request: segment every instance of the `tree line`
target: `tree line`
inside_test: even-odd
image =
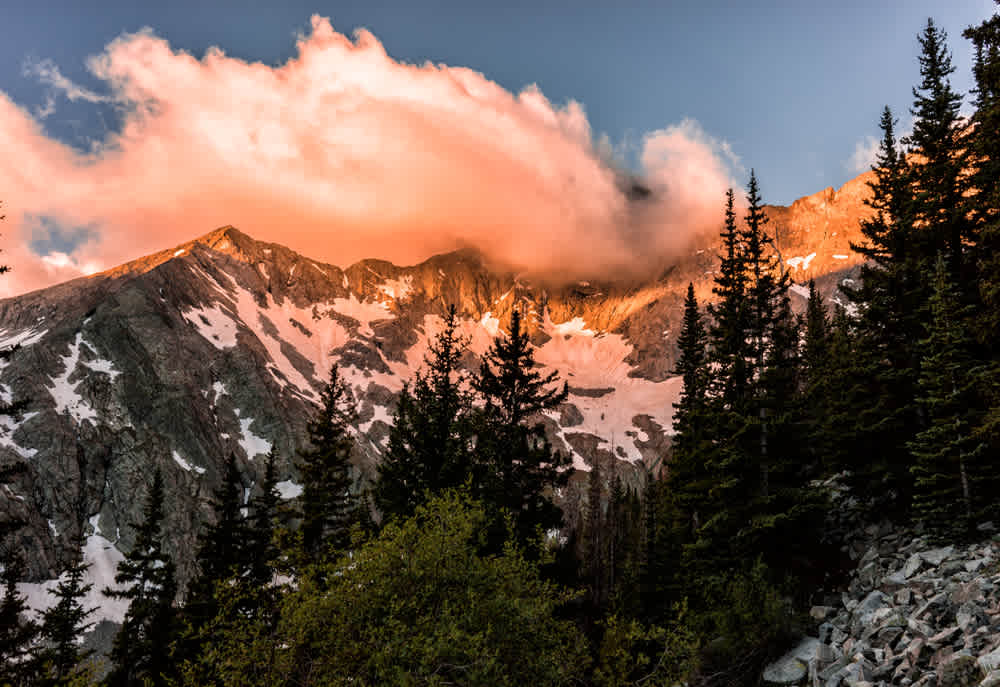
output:
[[[851,247],[865,258],[858,280],[840,284],[843,301],[830,308],[811,281],[804,316],[791,310],[789,273],[774,248],[757,176],[751,172],[742,212],[731,189],[724,198],[720,253],[711,302],[704,308],[688,285],[675,372],[683,379],[669,461],[639,487],[625,484],[612,462],[591,465],[579,526],[568,532],[552,495],[570,479],[569,461],[546,440],[542,415],[566,401],[567,387],[535,364],[533,347],[518,310],[476,368],[469,366],[456,308],[450,307],[419,371],[400,393],[385,455],[371,489],[358,493],[350,473],[355,397],[334,366],[297,462],[304,492],[287,505],[278,494],[273,451],[253,495],[245,503],[240,466],[232,456],[212,500],[213,516],[198,537],[197,574],[180,596],[173,563],[163,548],[164,489],[159,472],[153,477],[131,550],[105,594],[129,603],[110,655],[106,685],[210,685],[443,684],[732,685],[756,683],[760,667],[796,632],[799,613],[840,562],[825,526],[831,479],[847,486],[872,520],[888,516],[946,539],[971,538],[997,514],[1000,424],[1000,120],[1000,14],[964,32],[975,48],[973,115],[962,118],[944,33],[930,20],[918,38],[920,83],[913,89],[913,131],[898,139],[894,114],[886,107],[862,241]],[[56,604],[33,621],[15,587],[25,565],[12,541],[16,523],[5,523],[0,605],[0,684],[92,684],[96,666],[77,640],[91,626],[82,600],[86,567],[79,555],[68,562],[54,591]]]

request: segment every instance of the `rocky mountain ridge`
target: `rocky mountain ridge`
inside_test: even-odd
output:
[[[345,269],[311,260],[281,246],[257,241],[229,226],[199,238],[90,277],[0,302],[0,347],[18,347],[0,366],[0,394],[30,401],[23,416],[0,419],[0,465],[22,460],[28,468],[0,490],[0,512],[28,522],[19,535],[35,581],[52,578],[75,532],[83,532],[94,576],[106,574],[131,545],[132,529],[154,466],[164,471],[168,501],[168,549],[177,557],[182,578],[190,575],[197,530],[209,514],[208,501],[227,455],[236,455],[247,495],[252,494],[268,450],[277,450],[283,496],[293,498],[300,490],[293,462],[321,386],[335,361],[350,383],[358,405],[354,480],[359,486],[372,479],[388,433],[397,392],[418,367],[449,303],[457,306],[470,343],[466,363],[471,370],[517,306],[525,312],[540,364],[559,373],[571,389],[567,403],[543,419],[555,447],[570,454],[579,473],[560,497],[572,521],[585,472],[597,460],[615,463],[625,479],[638,484],[647,469],[657,469],[668,453],[672,404],[681,386],[672,376],[685,286],[692,280],[702,298],[710,297],[718,237],[701,237],[656,279],[643,284],[579,282],[554,286],[490,267],[477,252],[464,249],[403,268],[381,260],[365,260]],[[856,254],[840,259],[843,242],[858,238],[853,222],[860,185],[824,192],[785,209],[769,208],[777,234],[777,247],[796,280],[815,275],[829,296],[857,263]],[[23,586],[36,603],[44,603],[44,583],[28,582]],[[102,601],[102,612],[112,621],[121,613]],[[804,305],[804,285],[793,286],[797,306]]]

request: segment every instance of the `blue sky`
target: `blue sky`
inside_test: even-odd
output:
[[[638,254],[665,257],[693,225],[715,226],[725,184],[743,185],[750,167],[756,168],[766,202],[782,204],[854,178],[864,165],[883,105],[891,105],[905,131],[918,72],[916,36],[930,16],[948,32],[957,69],[952,84],[962,93],[969,91],[971,52],[960,32],[995,12],[993,0],[899,1],[664,2],[385,0],[358,2],[117,1],[0,0],[6,36],[0,43],[0,137],[10,150],[0,165],[0,195],[9,214],[4,233],[25,248],[20,257],[44,260],[14,290],[104,268],[232,221],[262,238],[286,241],[299,251],[326,247],[318,257],[341,265],[367,255],[410,262],[464,242],[495,250],[497,230],[522,225],[526,243],[543,230],[553,237],[537,254],[582,244],[624,266]],[[621,201],[583,158],[602,148],[587,142],[605,138],[625,166],[646,175],[668,202],[634,226],[623,227]],[[382,47],[331,52],[328,40],[364,26]],[[331,74],[281,69],[304,53],[296,38]],[[232,128],[261,148],[239,159],[228,137]],[[450,69],[408,69],[426,62],[480,72],[486,80]],[[563,267],[585,272],[588,255],[565,259]],[[316,122],[289,121],[289,111],[315,112]],[[227,55],[221,66],[203,56],[214,45]],[[351,83],[361,101],[344,100],[340,83]],[[259,99],[247,84],[258,78],[264,93]],[[327,17],[332,26],[312,24],[312,16]],[[477,139],[475,118],[489,120]],[[447,184],[457,185],[451,198],[439,191]],[[251,63],[272,67],[265,78]]]

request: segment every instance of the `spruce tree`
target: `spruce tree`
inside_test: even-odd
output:
[[[203,526],[198,538],[199,542],[197,561],[199,573],[191,584],[188,605],[201,601],[208,602],[214,593],[214,586],[219,582],[235,574],[242,574],[249,565],[249,557],[246,545],[248,535],[243,512],[243,493],[242,478],[237,467],[235,455],[230,454],[224,464],[223,482],[214,491],[211,504],[213,512],[212,521]]]
[[[971,184],[974,191],[967,196],[969,217],[974,224],[978,242],[974,249],[978,274],[979,296],[982,307],[977,311],[973,328],[982,357],[987,363],[982,366],[980,375],[988,409],[978,433],[989,445],[988,455],[1000,455],[1000,344],[995,334],[1000,328],[1000,136],[996,135],[1000,128],[1000,11],[977,26],[968,28],[964,35],[973,42],[975,53],[974,75],[975,81],[975,110],[971,118],[968,137],[971,154]]]
[[[16,587],[25,573],[26,566],[21,550],[10,544],[9,540],[0,540],[0,685],[11,685],[15,687],[26,687],[34,684],[38,678],[38,663],[35,659],[34,651],[41,627],[30,617],[26,599]]]
[[[350,545],[350,526],[353,515],[354,500],[351,494],[350,458],[354,443],[350,433],[350,426],[355,416],[354,398],[345,381],[340,377],[337,367],[333,366],[330,373],[330,379],[321,392],[320,410],[307,425],[309,447],[301,452],[298,466],[303,480],[303,492],[301,496],[301,542],[306,556],[316,562],[326,560],[331,556],[344,550]]]
[[[809,291],[805,321],[805,336],[803,344],[802,357],[804,382],[806,386],[811,386],[816,383],[818,377],[824,373],[829,351],[829,320],[823,299],[816,287],[814,279],[810,279],[808,287]]]
[[[935,262],[939,254],[946,254],[951,277],[957,285],[972,277],[966,257],[967,245],[975,243],[974,224],[969,221],[964,198],[968,185],[966,173],[969,157],[964,137],[965,127],[960,112],[963,97],[952,89],[948,76],[955,71],[947,45],[947,34],[929,19],[918,39],[922,52],[918,57],[921,79],[920,86],[913,89],[913,132],[905,141],[912,153],[909,166],[913,218],[916,229],[913,234],[919,253],[924,279],[924,298],[930,298]]]
[[[280,497],[277,486],[276,450],[272,447],[266,458],[263,475],[259,485],[259,493],[250,500],[249,514],[246,522],[247,538],[246,546],[250,580],[256,585],[265,586],[273,583],[275,562],[279,555],[275,539],[279,515]]]
[[[742,408],[748,388],[746,338],[747,303],[746,299],[747,281],[744,254],[740,233],[737,226],[733,189],[728,189],[726,196],[724,229],[721,234],[724,253],[719,256],[720,266],[714,278],[713,292],[717,300],[708,309],[713,322],[709,330],[711,345],[709,360],[716,371],[713,375],[713,394],[726,409]]]
[[[969,306],[962,306],[959,290],[951,280],[944,258],[940,258],[936,269],[934,294],[931,299],[928,337],[920,343],[923,351],[920,381],[921,400],[930,424],[909,443],[915,459],[911,469],[915,477],[914,494],[914,514],[939,535],[969,533],[980,505],[994,497],[978,494],[979,477],[987,475],[980,465],[987,448],[974,432],[980,416],[972,335],[967,324]]]
[[[193,660],[213,639],[210,626],[220,610],[217,600],[217,587],[231,579],[244,577],[250,566],[250,551],[247,546],[248,533],[242,511],[242,481],[234,455],[230,454],[225,463],[222,483],[214,490],[211,504],[213,513],[211,521],[203,525],[198,537],[198,548],[196,558],[198,573],[189,583],[184,606],[181,614],[183,622],[174,652],[174,659],[178,662]],[[202,683],[211,683],[209,676],[202,675]]]
[[[709,413],[709,386],[711,380],[706,347],[706,332],[699,310],[693,284],[689,284],[685,300],[681,333],[678,339],[679,357],[673,373],[681,377],[683,384],[678,402],[674,404],[672,451],[668,475],[669,489],[678,515],[681,519],[679,536],[685,539],[693,537],[706,515],[706,500],[714,478],[707,469],[713,445]]]
[[[84,608],[82,600],[94,585],[84,583],[84,577],[90,564],[84,561],[82,551],[84,542],[82,535],[74,538],[72,556],[64,569],[56,586],[50,593],[57,599],[56,604],[42,613],[41,635],[46,644],[41,656],[46,675],[42,683],[48,685],[63,685],[70,684],[81,663],[93,654],[93,650],[82,650],[80,644],[84,634],[95,624],[86,620],[97,608]]]
[[[472,456],[473,436],[473,411],[468,376],[460,365],[469,340],[460,334],[457,310],[452,304],[447,310],[442,329],[429,345],[424,361],[425,369],[417,372],[412,383],[405,385],[400,395],[386,453],[379,467],[379,477],[375,489],[375,500],[384,520],[393,517],[410,515],[429,495],[448,488],[461,486],[476,471]]]
[[[174,600],[177,590],[174,564],[163,548],[164,488],[162,474],[157,468],[144,506],[142,521],[132,524],[136,531],[135,545],[119,564],[115,577],[115,588],[105,588],[102,593],[112,598],[129,600],[129,606],[122,626],[115,638],[110,656],[113,666],[104,683],[112,687],[132,687],[140,685],[167,685],[174,667],[169,649],[176,627]]]
[[[589,587],[591,603],[598,608],[602,607],[607,597],[606,572],[606,551],[605,536],[607,532],[603,502],[604,480],[600,456],[597,456],[588,474],[587,491],[587,500],[581,541],[582,549],[582,565],[585,583]]]
[[[1000,129],[1000,12],[976,26],[968,28],[963,35],[972,41],[975,52],[973,74],[975,81],[975,110],[971,118],[967,139],[970,152],[971,185],[974,190],[967,198],[968,216],[973,225],[978,241],[974,248],[980,299],[984,306],[976,327],[980,343],[996,358],[1000,350],[994,333],[1000,329],[1000,138],[997,134]]]
[[[551,499],[551,492],[567,483],[570,475],[568,457],[552,449],[546,438],[539,415],[560,405],[568,396],[568,386],[557,387],[559,373],[542,374],[538,369],[527,331],[522,328],[521,313],[514,309],[506,336],[497,336],[485,354],[473,386],[484,402],[477,428],[477,458],[483,467],[481,479],[485,488],[483,499],[512,514],[520,542],[528,544],[536,540],[538,530],[545,532],[562,525],[562,512]]]
[[[859,497],[877,499],[890,513],[904,511],[908,503],[911,481],[909,472],[910,456],[906,444],[920,420],[915,398],[919,364],[916,343],[924,337],[924,301],[919,243],[915,237],[910,170],[895,138],[893,113],[886,107],[880,120],[882,138],[873,169],[874,181],[870,182],[871,198],[865,202],[872,208],[872,216],[860,223],[865,242],[851,247],[866,258],[860,270],[861,287],[840,286],[856,310],[856,332],[849,337],[855,351],[840,354],[837,363],[857,370],[858,377],[849,382],[843,379],[829,380],[834,384],[845,382],[863,386],[850,395],[854,404],[855,420],[849,435],[842,436],[841,445],[856,436],[860,450],[840,452],[845,461],[832,469],[852,472],[851,483]],[[836,394],[827,397],[835,404],[839,401]],[[846,336],[847,322],[840,332]]]

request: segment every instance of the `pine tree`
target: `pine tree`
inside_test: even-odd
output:
[[[174,660],[178,663],[191,660],[201,652],[206,644],[213,641],[210,626],[220,610],[216,595],[218,586],[235,577],[240,578],[246,574],[251,564],[250,553],[246,543],[249,536],[242,511],[242,481],[234,455],[230,454],[225,463],[222,483],[214,490],[212,499],[213,521],[203,525],[198,537],[198,548],[196,558],[198,573],[189,583],[184,606],[181,615],[183,622],[174,652]],[[207,684],[212,680],[204,674],[201,681]]]
[[[62,572],[55,589],[49,591],[57,600],[56,604],[43,612],[42,617],[41,635],[47,644],[42,653],[42,660],[47,674],[41,683],[48,685],[63,685],[70,684],[81,663],[93,654],[93,650],[82,650],[79,643],[85,633],[93,627],[94,623],[86,621],[88,617],[95,612],[96,608],[84,608],[82,600],[94,585],[84,583],[84,577],[89,565],[83,558],[82,550],[84,542],[82,535],[74,538],[73,556]]]
[[[749,384],[747,368],[746,333],[747,303],[746,299],[747,281],[744,255],[740,232],[737,228],[733,189],[729,189],[726,194],[725,223],[721,236],[723,244],[724,254],[720,256],[720,267],[714,279],[713,291],[717,302],[708,306],[712,324],[709,330],[711,345],[709,360],[716,370],[713,376],[713,394],[726,409],[741,409],[745,401]]]
[[[141,685],[166,685],[174,667],[169,650],[176,627],[175,611],[173,605],[177,589],[174,564],[162,545],[162,531],[164,500],[164,488],[162,474],[157,468],[144,506],[142,522],[132,524],[136,531],[135,546],[119,564],[115,577],[116,588],[105,588],[102,593],[112,598],[129,600],[129,606],[122,626],[115,638],[110,656],[114,666],[104,682],[111,687],[131,687]]]
[[[257,587],[272,584],[275,570],[274,566],[279,554],[275,539],[279,514],[280,496],[277,486],[276,450],[272,447],[266,458],[263,475],[259,485],[260,493],[251,499],[246,526],[247,532],[247,559],[249,563],[249,578]]]
[[[993,498],[978,494],[977,476],[984,473],[979,463],[987,447],[975,436],[974,430],[981,414],[977,396],[975,362],[972,355],[973,339],[967,325],[969,307],[961,305],[961,296],[942,258],[937,264],[935,290],[930,302],[931,314],[928,337],[921,342],[923,352],[920,382],[921,400],[929,419],[929,425],[910,442],[915,461],[911,469],[915,477],[914,510],[917,517],[939,534],[966,534],[974,524],[979,504]]]
[[[209,600],[214,593],[215,584],[235,574],[242,574],[249,563],[249,556],[246,547],[247,534],[242,501],[243,493],[242,478],[237,467],[235,455],[230,454],[224,464],[223,482],[214,491],[212,500],[213,520],[205,525],[198,537],[199,543],[197,558],[199,573],[190,586],[188,604]]]
[[[527,545],[536,540],[539,529],[544,532],[562,525],[562,513],[549,496],[550,491],[566,484],[569,478],[569,458],[554,450],[545,437],[544,426],[537,418],[541,412],[558,407],[568,396],[568,385],[557,388],[558,375],[555,371],[544,376],[537,368],[528,334],[521,326],[521,313],[514,309],[506,336],[497,336],[484,356],[473,386],[483,400],[477,435],[477,456],[483,467],[484,498],[513,515],[519,540]]]
[[[379,477],[375,489],[375,501],[384,519],[410,515],[429,495],[447,488],[461,486],[475,471],[472,455],[473,438],[472,399],[468,389],[469,379],[460,365],[469,340],[460,334],[457,310],[452,304],[447,310],[442,329],[430,344],[424,361],[425,369],[417,372],[412,384],[405,385],[400,395],[386,453],[379,467]]]
[[[985,306],[979,318],[977,329],[981,345],[985,344],[996,358],[998,350],[995,334],[1000,328],[1000,136],[996,135],[1000,128],[1000,12],[976,26],[966,29],[964,36],[972,41],[975,51],[973,74],[975,81],[975,110],[971,118],[967,139],[970,151],[971,185],[974,190],[969,196],[967,206],[978,244],[974,247],[981,303]]]
[[[706,500],[713,478],[708,469],[713,446],[709,412],[709,394],[710,376],[707,359],[705,328],[700,315],[693,284],[689,284],[685,301],[682,329],[678,340],[679,356],[674,373],[682,378],[683,386],[678,402],[674,404],[672,452],[668,476],[669,488],[675,508],[682,521],[679,537],[690,540],[700,526],[706,514]]]
[[[34,684],[38,678],[38,663],[34,657],[34,649],[40,633],[40,626],[29,617],[27,599],[18,591],[17,586],[25,572],[25,562],[20,550],[5,540],[0,540],[0,631],[0,685],[11,685],[15,687],[26,687]]]
[[[590,592],[590,601],[596,607],[601,608],[607,599],[606,580],[606,554],[605,535],[607,530],[605,520],[605,511],[602,503],[604,487],[604,481],[601,465],[602,459],[597,455],[588,475],[587,490],[587,500],[581,541],[582,549],[582,566],[585,580]]]
[[[817,377],[824,372],[829,352],[829,320],[823,300],[816,287],[814,280],[810,279],[808,287],[809,291],[805,321],[805,338],[803,344],[802,358],[804,381],[807,387],[814,385]]]
[[[1000,455],[1000,345],[995,334],[1000,328],[1000,136],[996,135],[1000,127],[1000,11],[977,26],[968,28],[964,35],[972,41],[975,49],[975,111],[972,115],[968,138],[971,155],[971,184],[973,191],[968,197],[969,218],[973,222],[978,240],[975,251],[981,309],[977,312],[973,328],[977,336],[982,358],[988,362],[982,368],[980,377],[985,392],[988,409],[978,433],[990,446],[988,455]]]
[[[955,71],[947,45],[945,33],[930,18],[918,39],[921,49],[919,60],[921,80],[919,87],[913,89],[914,102],[910,112],[914,116],[913,133],[905,140],[912,154],[909,164],[909,171],[915,241],[924,278],[924,297],[930,298],[935,261],[939,254],[946,254],[951,278],[957,283],[972,277],[966,257],[967,244],[975,244],[974,225],[968,220],[964,196],[968,186],[965,169],[968,163],[968,153],[964,139],[965,126],[960,115],[962,96],[953,90],[948,77]]]
[[[300,453],[299,468],[304,484],[301,500],[301,536],[303,549],[307,557],[318,562],[344,550],[350,545],[350,528],[354,507],[354,500],[351,494],[350,460],[353,443],[350,433],[350,426],[355,415],[353,395],[346,383],[339,375],[337,367],[332,366],[330,379],[321,392],[320,410],[307,426],[310,447]]]
[[[861,287],[842,285],[841,289],[857,310],[856,332],[849,337],[854,351],[841,351],[836,363],[857,370],[855,380],[835,379],[832,384],[849,383],[862,386],[849,394],[856,406],[841,409],[854,415],[854,424],[845,428],[851,433],[840,436],[841,446],[856,437],[858,450],[840,452],[846,461],[831,468],[838,470],[848,469],[853,475],[851,482],[858,496],[876,498],[894,513],[906,508],[912,479],[908,471],[910,460],[906,445],[920,421],[915,400],[919,361],[915,343],[924,337],[924,301],[919,243],[915,238],[910,170],[897,144],[891,111],[885,107],[879,124],[883,134],[873,171],[875,178],[870,184],[872,216],[860,224],[866,242],[851,247],[867,259],[860,270]],[[826,397],[834,404],[839,402],[836,394]],[[836,439],[835,435],[826,435],[825,440]],[[846,335],[847,322],[841,331]]]

